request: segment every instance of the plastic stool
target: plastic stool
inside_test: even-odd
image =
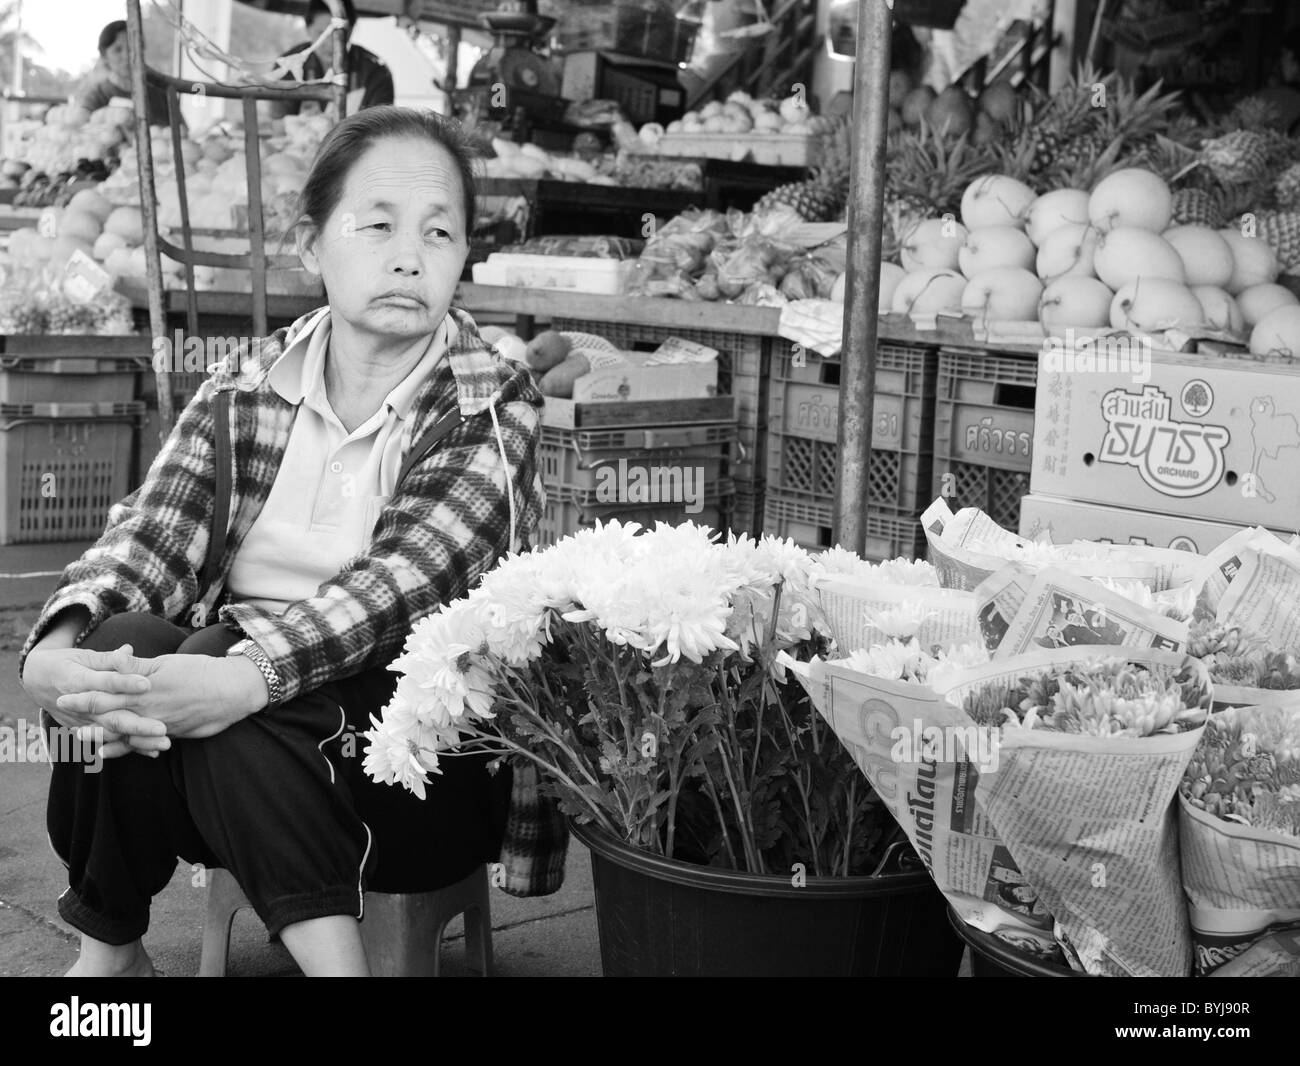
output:
[[[369,892],[365,894],[365,914],[360,929],[372,976],[439,976],[442,937],[447,924],[458,914],[464,914],[467,962],[471,969],[486,977],[491,973],[491,927],[487,869],[482,865],[461,881],[434,892],[403,894]],[[225,975],[231,929],[236,911],[251,906],[232,874],[223,869],[210,869],[209,874],[209,894],[198,977],[217,977]]]

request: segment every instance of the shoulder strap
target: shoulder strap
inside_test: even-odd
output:
[[[207,555],[199,579],[202,596],[212,587],[225,550],[228,531],[230,503],[233,489],[231,474],[232,462],[229,417],[231,391],[223,390],[215,393],[213,400],[214,424],[214,450],[215,480],[213,517]]]
[[[438,420],[415,441],[402,463],[394,487],[394,493],[405,479],[410,469],[420,461],[449,433],[456,429],[465,420],[458,406],[455,406]]]

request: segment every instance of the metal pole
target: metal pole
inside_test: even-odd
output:
[[[892,5],[885,0],[859,0],[854,85],[852,180],[849,206],[846,292],[841,364],[841,405],[838,434],[839,469],[837,473],[834,533],[837,543],[861,554],[866,543],[866,506],[873,421],[887,119]]]

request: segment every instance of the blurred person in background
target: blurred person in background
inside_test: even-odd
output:
[[[99,58],[94,67],[79,85],[74,96],[73,105],[85,112],[86,117],[92,112],[108,105],[114,97],[132,98],[132,86],[127,37],[127,24],[123,19],[108,23],[101,31],[98,40]],[[146,87],[147,120],[150,125],[167,125],[168,115],[165,91],[159,86],[150,85]]]
[[[356,45],[348,45],[346,55],[348,78],[347,115],[368,107],[394,103],[394,87],[392,75],[383,60],[368,50]],[[286,74],[286,79],[311,81],[322,79],[332,72],[333,50],[333,36],[330,32],[331,15],[325,0],[312,0],[305,17],[307,40],[284,53],[282,57],[295,56],[310,48],[300,75]],[[303,106],[301,101],[272,104],[274,117],[301,113]],[[358,20],[352,0],[342,0],[350,38]]]

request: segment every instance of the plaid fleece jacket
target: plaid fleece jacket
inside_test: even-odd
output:
[[[368,550],[348,563],[311,598],[297,602],[280,615],[246,603],[221,605],[217,617],[259,644],[277,670],[286,700],[335,679],[388,663],[400,650],[415,621],[465,593],[510,547],[509,490],[514,490],[517,535],[528,538],[538,522],[544,499],[538,460],[542,399],[527,369],[513,367],[487,349],[468,313],[451,310],[460,334],[420,390],[403,430],[403,452],[456,403],[466,420],[411,470],[380,515]],[[67,567],[20,652],[19,667],[62,609],[81,604],[92,616],[77,643],[110,614],[145,611],[181,625],[194,625],[212,612],[241,543],[267,499],[282,459],[297,409],[270,387],[266,373],[312,316],[308,315],[240,353],[205,380],[150,468],[142,486],[111,508],[105,532],[81,558]],[[536,775],[519,773],[503,855],[507,892],[536,896],[558,890],[563,874],[564,836],[555,832],[554,811],[535,797]],[[216,390],[231,390],[232,498],[227,546],[213,588],[199,601],[198,577],[207,553],[215,497],[213,399]],[[494,403],[510,471],[504,467],[489,407]]]

